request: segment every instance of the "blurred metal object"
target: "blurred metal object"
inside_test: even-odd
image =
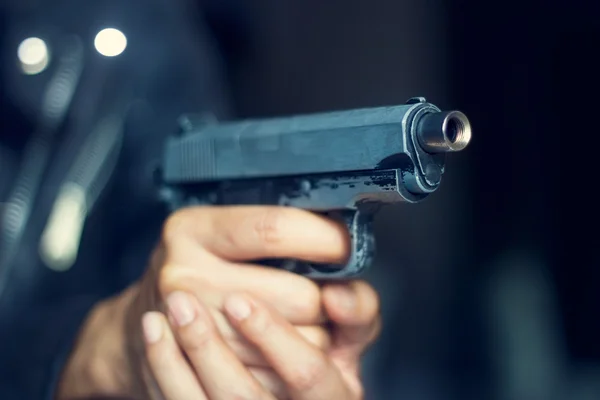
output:
[[[85,143],[61,187],[41,239],[39,251],[41,257],[47,267],[55,271],[65,271],[71,268],[76,260],[80,244],[81,236],[88,214],[93,208],[94,204],[114,170],[117,158],[120,152],[123,136],[123,120],[127,107],[119,107],[119,111],[109,115],[100,121]]]
[[[43,100],[41,114],[37,123],[37,129],[34,133],[25,152],[22,167],[17,176],[16,183],[5,205],[0,234],[0,297],[8,280],[7,277],[12,266],[10,262],[18,245],[31,213],[31,208],[37,196],[50,155],[52,142],[69,110],[74,94],[78,86],[84,63],[84,49],[81,39],[76,36],[65,37],[65,52],[57,56],[58,62],[56,71],[45,92]]]

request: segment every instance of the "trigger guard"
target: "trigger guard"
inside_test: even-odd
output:
[[[341,212],[341,216],[349,231],[351,242],[351,251],[349,259],[347,263],[338,265],[334,264],[316,264],[293,260],[289,260],[289,264],[283,268],[298,273],[311,279],[328,280],[334,280],[347,279],[359,276],[369,268],[375,257],[375,243],[372,226],[373,222],[373,217],[372,213],[367,213],[356,210],[345,210]]]

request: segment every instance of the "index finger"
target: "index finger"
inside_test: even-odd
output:
[[[231,261],[245,261],[268,258],[291,258],[319,263],[344,263],[350,255],[350,240],[346,227],[339,223],[311,212],[289,207],[267,206],[233,206],[229,207],[191,207],[179,211],[170,217],[166,224],[163,239],[169,244],[188,237],[216,256]]]

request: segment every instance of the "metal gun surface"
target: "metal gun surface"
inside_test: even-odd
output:
[[[372,263],[375,253],[375,243],[372,231],[373,214],[384,204],[422,201],[439,187],[445,167],[446,154],[463,150],[471,141],[471,124],[461,111],[444,112],[423,98],[413,98],[403,105],[321,113],[309,115],[218,123],[191,116],[182,117],[180,134],[170,138],[166,146],[161,173],[163,195],[172,210],[194,205],[279,205],[296,207],[322,213],[345,222],[350,232],[352,248],[349,260],[343,265],[314,264],[299,260],[268,260],[269,264],[317,279],[343,279],[358,276]]]

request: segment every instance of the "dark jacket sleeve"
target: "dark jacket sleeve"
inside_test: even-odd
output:
[[[53,399],[57,383],[64,365],[83,321],[92,307],[100,299],[91,296],[72,298],[41,307],[19,309],[16,314],[2,321],[0,333],[0,396],[4,400]],[[22,373],[26,367],[27,373]]]

